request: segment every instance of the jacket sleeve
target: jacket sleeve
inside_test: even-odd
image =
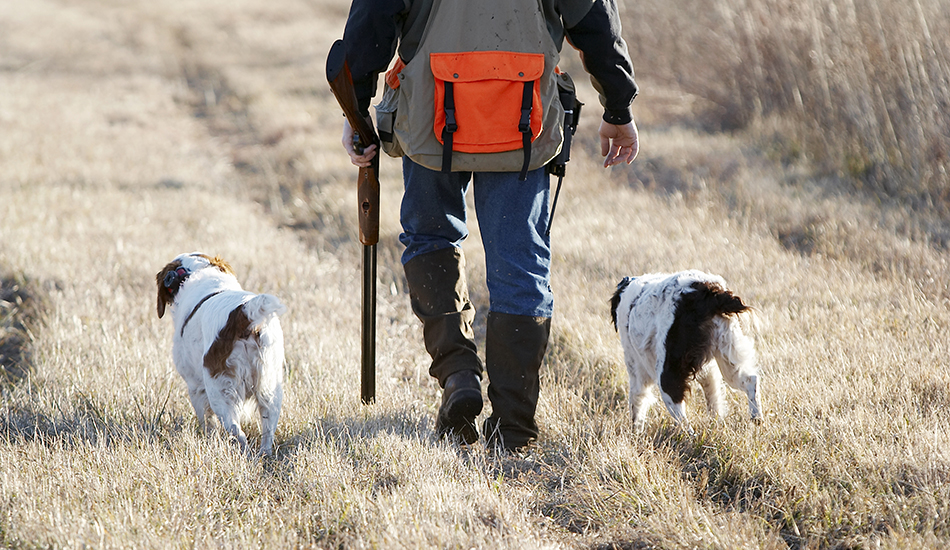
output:
[[[378,75],[387,68],[395,53],[398,41],[398,27],[397,19],[406,9],[405,0],[353,0],[345,27],[343,39],[346,53],[346,59],[352,75],[361,114],[368,117],[370,103],[376,92]]]
[[[569,42],[581,52],[581,58],[595,88],[600,94],[602,103],[605,110],[603,118],[606,122],[621,125],[633,120],[630,106],[638,93],[638,88],[634,78],[634,71],[625,42],[622,37],[619,13],[615,0],[596,0],[588,12],[580,21],[565,30]]]

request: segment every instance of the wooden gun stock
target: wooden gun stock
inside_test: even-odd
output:
[[[365,245],[373,245],[378,242],[379,230],[379,182],[378,177],[379,155],[379,139],[373,127],[359,112],[358,103],[350,71],[345,59],[345,47],[342,40],[337,40],[330,49],[327,60],[327,77],[329,84],[349,123],[356,133],[358,150],[362,150],[372,145],[377,145],[377,152],[370,167],[360,167],[357,190],[359,206],[360,241]]]

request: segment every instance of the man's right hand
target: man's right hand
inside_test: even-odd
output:
[[[344,120],[342,143],[348,155],[350,156],[352,164],[359,167],[371,167],[371,161],[375,155],[377,146],[375,144],[368,147],[361,153],[357,152],[354,140],[355,133],[348,120]],[[369,120],[371,126],[373,121]]]

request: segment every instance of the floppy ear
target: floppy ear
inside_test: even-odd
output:
[[[157,313],[159,318],[162,318],[164,314],[166,305],[170,297],[168,291],[162,285],[160,281],[159,283],[158,293],[157,300]]]
[[[162,318],[165,312],[166,305],[173,300],[172,295],[164,283],[167,273],[175,271],[181,265],[180,262],[171,262],[165,266],[162,270],[158,272],[156,276],[157,290],[157,313],[159,318]]]
[[[610,301],[611,307],[611,315],[616,332],[619,331],[617,313],[617,309],[621,300],[622,294],[629,284],[635,278],[629,277],[625,277],[619,283],[615,292]]]
[[[166,303],[170,300],[170,294],[167,288],[165,288],[163,283],[165,271],[163,270],[156,275],[158,291],[157,292],[157,313],[159,318],[162,318],[165,312]]]

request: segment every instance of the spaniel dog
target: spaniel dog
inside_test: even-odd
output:
[[[276,297],[266,294],[257,295],[243,290],[229,265],[221,259],[196,252],[178,256],[157,273],[157,311],[159,319],[164,316],[166,306],[170,305],[174,324],[173,357],[177,371],[184,379],[202,431],[206,431],[208,418],[213,411],[223,427],[239,444],[242,450],[246,450],[247,440],[240,424],[247,405],[255,406],[260,415],[261,429],[261,454],[270,454],[281,409],[284,352],[282,332],[278,316],[287,310]]]
[[[650,391],[652,385],[657,384],[667,409],[676,421],[691,433],[683,404],[692,379],[697,379],[702,386],[709,411],[722,417],[720,387],[723,377],[729,386],[747,395],[752,420],[759,422],[763,416],[758,394],[759,379],[753,342],[740,328],[739,315],[752,309],[729,290],[721,277],[693,270],[670,274],[651,274],[624,278],[618,285],[611,302],[613,323],[620,336],[629,378],[629,405],[635,431],[642,432],[647,412],[655,400]]]

